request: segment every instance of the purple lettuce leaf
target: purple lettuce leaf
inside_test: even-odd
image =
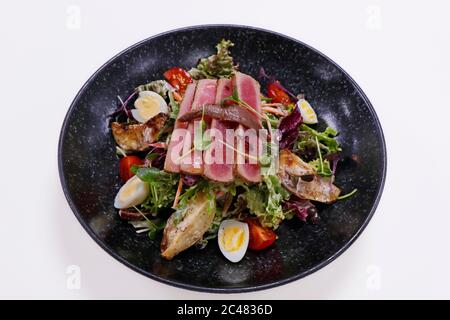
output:
[[[136,91],[134,91],[121,105],[118,109],[108,116],[110,116],[111,117],[119,115],[123,113],[130,119],[134,119],[130,110],[128,107],[129,102],[133,99],[138,92]]]
[[[318,216],[317,209],[313,203],[308,200],[302,199],[296,197],[292,197],[284,203],[284,208],[287,210],[292,210],[299,219],[305,222],[308,220],[313,223],[317,222]]]
[[[291,150],[295,142],[298,138],[299,132],[298,128],[302,122],[302,118],[299,110],[296,106],[293,111],[287,116],[282,119],[278,128],[281,136],[279,143],[280,150],[281,149],[287,148]]]

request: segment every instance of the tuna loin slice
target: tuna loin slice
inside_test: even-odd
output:
[[[261,182],[260,166],[258,161],[254,157],[259,155],[258,145],[261,148],[261,142],[258,138],[258,132],[253,129],[247,129],[240,125],[238,126],[236,147],[238,151],[237,154],[237,172],[240,177],[249,182]],[[260,87],[256,80],[250,76],[239,72],[237,72],[232,80],[233,87],[237,92],[239,99],[247,103],[259,113],[261,113],[261,108]],[[261,122],[260,118],[255,114],[255,121]],[[245,157],[242,154],[249,155],[254,158]]]
[[[212,119],[211,124],[211,129],[212,142],[209,148],[204,153],[204,170],[203,174],[205,177],[218,182],[231,182],[234,178],[233,174],[234,164],[234,150],[222,142],[222,140],[234,148],[234,134],[226,134],[226,129],[234,129],[234,124],[216,119]],[[222,78],[218,80],[215,103],[219,105],[224,98],[230,96],[232,93],[231,79]]]
[[[180,164],[180,171],[190,174],[198,175],[203,173],[203,152],[198,150],[193,150],[194,134],[194,128],[198,129],[200,125],[200,121],[194,121],[194,123],[189,123],[183,146],[182,158]],[[194,98],[191,109],[196,110],[202,109],[203,105],[209,104],[213,104],[215,101],[217,81],[213,79],[205,79],[198,81]]]
[[[169,145],[165,162],[164,166],[164,170],[170,172],[178,173],[180,170],[180,160],[182,153],[184,142],[185,131],[188,127],[188,123],[176,120],[174,128]],[[196,87],[196,83],[192,83],[187,86],[184,97],[180,105],[180,110],[178,115],[178,119],[179,118],[191,110],[191,108],[194,97]]]

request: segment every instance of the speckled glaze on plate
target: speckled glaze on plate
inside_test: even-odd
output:
[[[152,37],[130,47],[107,62],[89,79],[76,96],[68,112],[62,128],[59,147],[59,170],[63,189],[70,206],[83,227],[98,244],[115,258],[137,272],[164,283],[192,290],[229,293],[253,291],[281,285],[301,278],[323,267],[335,259],[358,237],[370,220],[380,199],[385,179],[386,165],[386,152],[382,129],[372,106],[358,85],[336,64],[318,51],[294,39],[270,31],[244,26],[220,25],[206,25],[175,30]],[[235,43],[232,54],[241,71],[257,77],[260,67],[264,67],[267,73],[275,75],[292,92],[304,92],[319,116],[319,122],[336,128],[340,133],[339,140],[343,148],[343,158],[338,167],[336,183],[346,193],[357,187],[359,191],[353,198],[327,206],[319,206],[320,222],[315,225],[302,223],[296,219],[284,223],[277,231],[279,238],[274,246],[263,252],[248,252],[240,263],[234,264],[223,258],[215,241],[202,251],[191,249],[182,253],[172,261],[161,259],[159,248],[160,238],[152,242],[145,234],[137,235],[132,227],[120,219],[113,205],[115,195],[121,184],[118,175],[118,162],[115,156],[115,144],[110,132],[108,115],[117,107],[117,94],[125,98],[135,86],[161,78],[164,71],[173,65],[188,68],[195,65],[199,58],[213,54],[215,44],[223,38],[230,39]]]

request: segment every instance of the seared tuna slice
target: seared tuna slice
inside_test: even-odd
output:
[[[217,119],[212,119],[210,132],[212,137],[212,142],[209,148],[204,153],[204,169],[203,174],[205,177],[218,182],[231,182],[234,178],[233,172],[234,168],[234,150],[225,144],[227,144],[234,148],[234,134],[228,135],[227,137],[226,130],[229,129],[233,129],[234,125],[231,123]],[[221,101],[232,94],[231,80],[224,78],[218,80],[216,99],[215,104],[219,106]]]
[[[237,138],[237,174],[247,182],[257,182],[261,181],[260,167],[259,162],[254,158],[258,156],[261,150],[258,150],[261,145],[261,141],[258,138],[258,132],[253,129],[247,129],[240,125],[239,124]],[[239,72],[237,72],[232,80],[233,87],[237,92],[239,99],[245,102],[253,108],[256,112],[261,113],[261,108],[260,87],[256,80],[250,76]],[[253,113],[254,120],[259,122],[261,121],[259,116]],[[255,141],[255,136],[257,140]]]
[[[197,135],[199,133],[200,123],[198,120],[193,122],[189,123],[185,139],[184,138],[183,150],[180,163],[180,171],[189,174],[199,175],[203,173],[203,152],[199,150],[194,150],[194,130]],[[215,101],[217,82],[216,80],[209,79],[199,80],[198,82],[193,103],[191,109],[194,110],[201,110],[205,104],[213,104]],[[208,120],[207,122],[207,128],[209,127]]]
[[[192,83],[187,86],[184,97],[180,105],[180,110],[178,116],[178,118],[175,123],[174,130],[171,137],[164,166],[164,170],[170,172],[176,173],[180,171],[180,165],[179,160],[181,157],[184,144],[184,136],[189,123],[178,120],[182,116],[190,111],[194,97],[196,87],[196,83]]]

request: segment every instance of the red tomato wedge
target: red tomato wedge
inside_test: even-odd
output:
[[[249,218],[245,220],[248,225],[249,229],[249,243],[248,247],[253,250],[262,250],[268,247],[274,243],[276,239],[276,235],[275,232],[268,228],[262,227],[258,220]]]
[[[145,164],[143,160],[136,156],[125,156],[127,157],[123,157],[120,161],[120,176],[123,182],[125,182],[135,175],[131,171],[131,167],[134,165],[140,165]]]
[[[278,86],[279,82],[277,81],[275,82],[269,83],[267,86],[267,96],[273,100],[271,101],[277,103],[281,103],[287,106],[290,102],[291,104],[291,99],[287,93]]]
[[[188,84],[193,82],[193,80],[189,73],[185,70],[181,68],[177,67],[173,67],[165,72],[164,76],[169,83],[176,89],[177,89],[180,94],[184,93]]]

